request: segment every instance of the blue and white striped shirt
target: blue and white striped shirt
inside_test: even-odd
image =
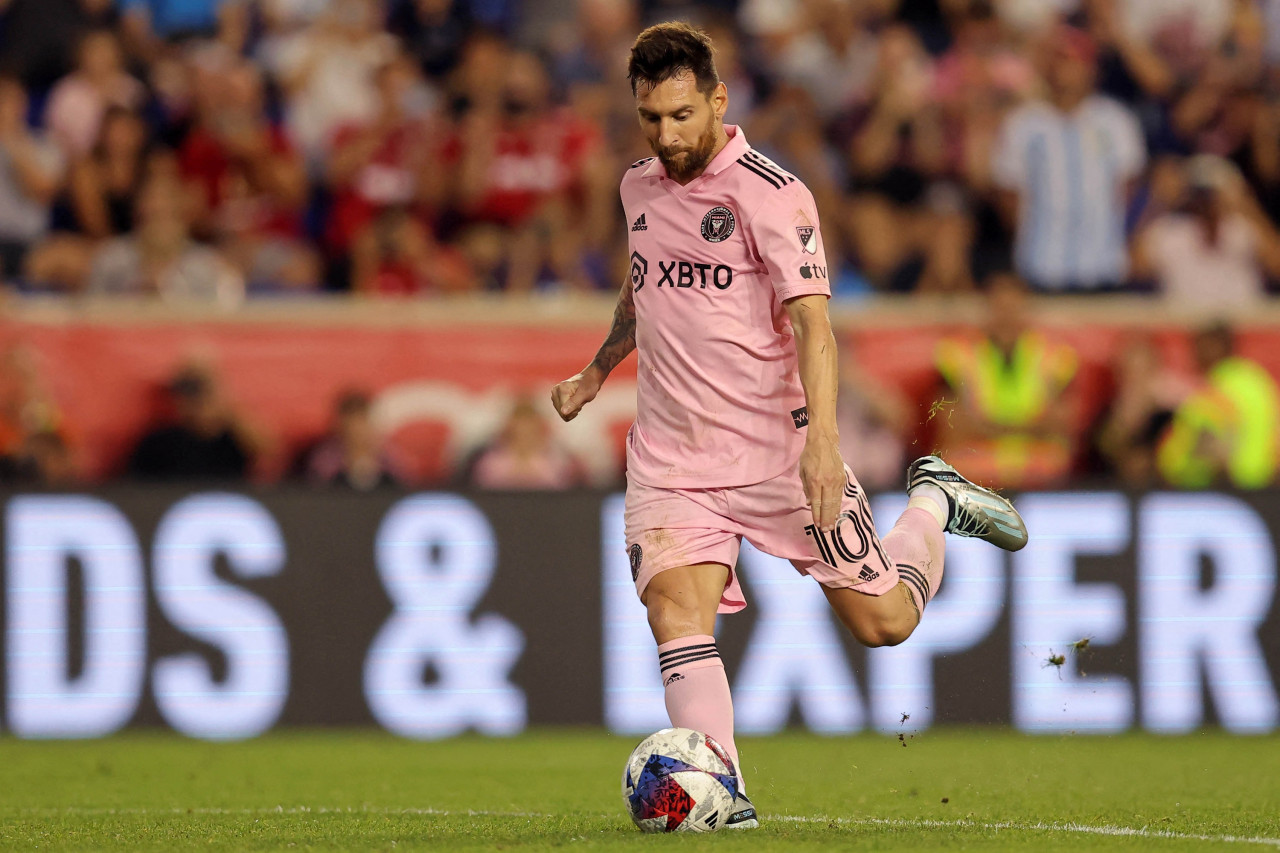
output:
[[[1020,274],[1037,290],[1085,289],[1123,281],[1128,270],[1125,233],[1126,183],[1140,173],[1147,157],[1139,122],[1125,106],[1105,96],[1091,95],[1068,115],[1043,100],[1028,102],[1006,115],[993,154],[993,173],[996,185],[1019,194],[1019,213],[1013,258]]]

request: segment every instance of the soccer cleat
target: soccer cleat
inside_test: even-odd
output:
[[[739,794],[735,800],[733,812],[724,823],[723,828],[728,829],[753,829],[759,827],[759,823],[757,813],[752,804],[745,794]]]
[[[953,467],[936,456],[928,456],[915,460],[908,468],[907,491],[925,483],[938,486],[947,497],[949,512],[945,531],[960,536],[980,538],[1008,551],[1018,551],[1027,544],[1028,534],[1022,518],[1010,502],[995,492],[972,483],[959,474]]]

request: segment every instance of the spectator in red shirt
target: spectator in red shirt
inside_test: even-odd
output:
[[[504,70],[500,89],[474,85],[460,93],[456,101],[464,106],[457,131],[444,151],[444,165],[452,180],[451,202],[468,227],[463,240],[477,262],[479,245],[493,247],[495,230],[502,249],[494,264],[479,263],[509,291],[527,291],[536,286],[544,271],[559,283],[572,287],[591,286],[581,266],[583,225],[601,212],[604,199],[616,200],[616,176],[606,176],[599,128],[571,111],[552,102],[547,71],[532,53],[474,52],[468,63],[500,63]],[[490,80],[493,72],[476,73],[464,63],[462,79]]]
[[[204,206],[195,223],[195,234],[212,239],[238,264],[251,289],[307,289],[319,284],[319,264],[314,252],[302,240],[302,216],[309,192],[303,160],[281,128],[266,119],[261,73],[252,63],[235,58],[212,56],[197,64],[196,97],[196,120],[178,152],[183,178],[199,185]]]
[[[430,168],[437,145],[432,142],[443,134],[431,109],[432,99],[411,59],[400,54],[380,66],[374,75],[376,98],[374,113],[368,120],[346,123],[337,130],[332,141],[333,155],[328,162],[327,180],[334,199],[326,234],[331,251],[348,251],[363,228],[369,226],[379,214],[394,207],[415,208],[423,215],[431,214],[440,200],[439,169]]]
[[[412,58],[400,54],[380,67],[374,76],[378,100],[372,119],[343,126],[334,137],[328,177],[334,200],[327,231],[328,249],[337,255],[350,254],[352,290],[363,294],[407,296],[430,291],[457,291],[471,288],[475,279],[460,252],[438,242],[431,226],[443,192],[443,171],[436,166],[437,139],[444,135],[432,108],[432,96]]]

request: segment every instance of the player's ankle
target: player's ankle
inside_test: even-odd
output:
[[[940,487],[929,483],[925,483],[916,486],[909,493],[908,508],[917,508],[925,510],[937,521],[940,528],[945,530],[949,519],[949,504],[946,496]]]

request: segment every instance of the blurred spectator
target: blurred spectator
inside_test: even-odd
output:
[[[1115,475],[1130,488],[1146,488],[1155,484],[1157,477],[1156,457],[1159,440],[1180,404],[1194,389],[1194,384],[1186,377],[1167,367],[1156,341],[1143,337],[1136,337],[1123,346],[1111,365],[1113,385],[1105,411],[1094,434],[1094,448],[1108,473]]]
[[[238,271],[217,251],[192,239],[189,226],[192,204],[191,196],[174,174],[158,173],[148,177],[138,195],[136,227],[129,234],[109,239],[94,253],[87,290],[94,295],[158,296],[175,302],[200,302],[227,307],[238,305],[244,295],[244,282]]]
[[[188,365],[179,369],[166,385],[167,396],[173,415],[170,422],[152,428],[141,438],[131,454],[128,465],[129,474],[139,479],[156,480],[245,479],[265,447],[264,439],[225,398],[211,370],[201,365]]]
[[[1248,489],[1262,488],[1274,483],[1277,467],[1277,439],[1280,434],[1280,391],[1271,375],[1257,363],[1236,353],[1234,329],[1224,324],[1214,324],[1196,333],[1192,344],[1200,381],[1199,388],[1178,407],[1158,449],[1157,460],[1160,472],[1170,484],[1184,488],[1205,488],[1216,485]]]
[[[75,159],[87,154],[98,139],[104,116],[111,107],[136,110],[142,107],[146,92],[141,83],[125,71],[122,52],[115,35],[110,30],[100,29],[87,32],[81,38],[77,52],[76,69],[58,82],[50,94],[44,117],[45,126],[66,155]]]
[[[121,17],[121,29],[128,47],[133,54],[145,62],[154,61],[163,51],[165,44],[195,38],[217,38],[226,48],[238,53],[243,47],[249,34],[250,20],[250,0],[118,0]]]
[[[441,81],[454,69],[461,57],[463,46],[474,25],[470,3],[455,0],[392,0],[387,29],[399,38],[407,52],[417,60],[423,73],[433,80]]]
[[[946,338],[938,346],[937,365],[946,386],[945,395],[955,397],[937,404],[935,420],[941,431],[938,442],[946,456],[978,481],[995,482],[1014,488],[1035,487],[1062,482],[1071,470],[1075,448],[1076,401],[1072,383],[1077,371],[1078,355],[1069,346],[1054,342],[1031,325],[1026,289],[1012,274],[996,274],[986,284],[986,315],[984,333],[978,338]]]
[[[36,92],[43,91],[72,70],[75,49],[82,34],[90,30],[114,25],[117,15],[114,0],[8,0],[0,5],[0,57],[4,57],[3,70],[19,77],[25,86]]]
[[[968,266],[972,232],[963,199],[953,184],[940,183],[947,166],[943,120],[938,105],[931,100],[932,72],[929,59],[915,35],[903,27],[892,27],[881,36],[874,98],[860,119],[849,149],[853,193],[848,216],[850,234],[860,267],[872,284],[882,290],[909,290],[919,284],[923,289],[951,291],[972,289]]]
[[[23,346],[12,346],[0,355],[0,483],[15,483],[27,485],[61,485],[78,479],[79,472],[69,448],[65,420],[51,393],[37,364],[35,352]]]
[[[1238,170],[1228,161],[1209,155],[1196,155],[1183,165],[1181,204],[1176,209],[1156,216],[1135,237],[1133,253],[1133,273],[1136,278],[1153,277],[1161,294],[1179,306],[1227,309],[1258,304],[1266,297],[1265,277],[1280,279],[1280,236],[1258,207]]]
[[[864,19],[868,14],[868,5],[846,0],[807,0],[803,4],[804,29],[788,40],[777,60],[776,68],[779,79],[806,92],[825,124],[865,104],[870,98],[877,71],[881,41],[866,29]]]
[[[374,113],[364,120],[343,125],[335,132],[326,174],[332,201],[326,233],[328,250],[339,256],[349,251],[365,231],[374,230],[377,217],[390,210],[411,211],[424,223],[437,216],[444,203],[445,177],[436,164],[444,133],[438,117],[431,111],[432,97],[423,85],[416,68],[408,56],[390,58],[375,73]]]
[[[1016,222],[1014,257],[1018,271],[1037,291],[1080,292],[1117,290],[1126,279],[1125,212],[1130,182],[1137,178],[1147,158],[1139,124],[1127,107],[1095,92],[1096,45],[1087,34],[1066,26],[1052,30],[1041,47],[1049,98],[1026,103],[1006,116],[992,158],[993,179],[1001,190],[1008,219]]]
[[[479,451],[470,467],[470,483],[477,488],[501,490],[559,490],[584,485],[586,481],[585,469],[573,455],[555,443],[547,422],[530,398],[524,397],[516,401],[506,422],[495,439]]]
[[[20,81],[14,77],[0,76],[0,282],[11,282],[22,273],[25,258],[30,248],[44,237],[49,228],[53,201],[62,186],[65,174],[65,161],[57,146],[27,126],[28,96]]]
[[[251,288],[265,290],[314,289],[320,280],[317,254],[301,241],[303,211],[309,194],[304,163],[282,129],[267,120],[261,74],[250,62],[227,56],[221,61],[211,56],[198,71],[195,122],[178,152],[182,175],[200,189],[202,207],[194,222],[196,235],[213,239],[236,264]]]
[[[403,466],[383,440],[371,417],[371,400],[367,393],[360,391],[347,391],[336,399],[331,427],[327,436],[307,454],[305,468],[307,480],[316,485],[334,485],[364,491],[383,486],[406,483]]]
[[[70,181],[70,201],[76,231],[91,238],[100,239],[127,233],[135,223],[137,197],[147,174],[149,157],[154,153],[148,137],[148,128],[139,114],[120,107],[108,108],[102,120],[99,134],[88,154],[73,165]]]
[[[456,102],[461,111],[457,132],[446,147],[442,165],[453,177],[452,205],[464,219],[463,246],[480,275],[512,291],[531,291],[545,276],[570,287],[585,288],[594,286],[583,264],[583,233],[601,219],[615,218],[617,177],[600,167],[609,161],[596,155],[600,148],[600,130],[568,110],[552,103],[549,79],[540,60],[529,53],[512,53],[483,40],[474,43],[463,65]]]
[[[356,293],[373,296],[413,296],[430,293],[458,293],[473,289],[475,278],[464,255],[452,247],[440,244],[424,224],[403,209],[395,208],[382,213],[359,234],[352,250],[352,274],[353,288]]]
[[[382,30],[381,7],[377,0],[332,0],[325,11],[304,29],[285,38],[278,48],[274,71],[285,95],[287,125],[293,140],[301,147],[313,174],[320,174],[334,133],[345,124],[367,121],[377,112],[377,95],[374,83],[375,72],[395,54],[395,38]]]
[[[140,116],[122,107],[110,107],[103,118],[98,138],[90,152],[73,163],[69,181],[68,198],[71,216],[71,230],[56,232],[32,250],[26,262],[26,282],[34,289],[63,292],[80,292],[86,288],[94,251],[105,238],[129,233],[134,222],[137,195],[146,175],[149,160],[153,164],[164,156],[152,152],[148,145],[147,128]]]
[[[906,437],[911,429],[909,404],[901,389],[878,380],[867,372],[858,356],[856,345],[846,337],[840,348],[841,361],[837,416],[841,456],[850,467],[860,484],[870,491],[895,489],[899,487],[906,460]]]

